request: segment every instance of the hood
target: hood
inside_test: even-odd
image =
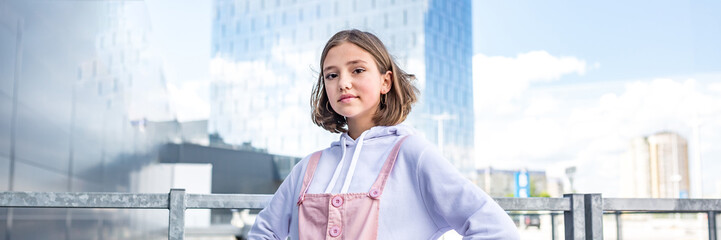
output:
[[[339,177],[340,172],[346,158],[346,147],[357,145],[352,155],[349,170],[348,170],[346,179],[341,189],[341,193],[346,193],[350,185],[351,180],[354,174],[356,164],[363,146],[363,142],[366,141],[388,136],[399,136],[412,134],[416,133],[414,129],[408,126],[401,124],[393,126],[376,126],[362,133],[358,138],[354,140],[346,133],[341,134],[340,139],[332,143],[331,146],[341,146],[341,151],[342,153],[340,161],[335,170],[330,182],[326,188],[325,193],[330,193]]]
[[[391,126],[376,126],[371,128],[363,133],[362,141],[367,141],[376,138],[384,137],[389,136],[400,136],[407,135],[416,134],[416,130],[408,125],[402,124]],[[346,133],[342,133],[339,138],[339,140],[331,143],[331,147],[334,146],[339,146],[344,141],[346,146],[352,146],[357,144],[361,137],[354,140]]]

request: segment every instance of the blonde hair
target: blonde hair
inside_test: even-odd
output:
[[[417,101],[418,89],[410,82],[416,79],[413,74],[408,74],[399,68],[379,38],[371,33],[353,29],[338,32],[328,40],[322,52],[320,62],[320,67],[321,71],[312,92],[311,99],[312,121],[317,125],[333,133],[347,132],[347,121],[343,116],[335,112],[331,106],[325,89],[324,80],[324,74],[322,70],[324,62],[329,50],[334,47],[346,42],[354,44],[372,55],[375,60],[378,69],[381,74],[387,71],[392,71],[392,82],[390,91],[382,96],[380,105],[373,118],[375,125],[387,126],[396,125],[404,121],[410,112],[412,105]]]

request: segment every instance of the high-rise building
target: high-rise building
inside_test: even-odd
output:
[[[146,121],[131,121],[138,119],[169,120],[173,114],[169,108],[159,59],[150,54],[148,18],[144,2],[31,2],[18,0],[0,1],[0,124],[0,191],[75,192],[131,192],[130,173],[157,160],[157,149],[174,132],[145,129]],[[0,239],[56,239],[131,238],[148,232],[131,227],[128,223],[129,215],[127,211],[116,210],[0,208]]]
[[[621,164],[622,174],[622,194],[624,197],[655,198],[688,198],[690,189],[689,174],[688,151],[688,145],[686,140],[678,134],[671,132],[661,132],[650,136],[633,139],[631,142],[628,161]]]
[[[473,143],[473,115],[471,63],[472,55],[470,1],[404,0],[335,1],[331,0],[300,1],[296,0],[260,1],[241,0],[216,0],[213,27],[211,105],[209,131],[234,144],[250,143],[256,147],[267,149],[271,153],[281,153],[294,156],[302,156],[327,146],[338,137],[314,125],[310,119],[310,93],[320,71],[319,60],[324,43],[337,31],[354,28],[373,33],[381,39],[402,68],[417,77],[415,84],[420,89],[420,102],[416,104],[406,123],[416,128],[430,141],[438,144],[447,158],[470,178],[474,178]]]

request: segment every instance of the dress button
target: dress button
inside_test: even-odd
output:
[[[374,198],[378,198],[380,195],[380,191],[377,189],[372,189],[370,192],[370,197]]]
[[[337,208],[341,206],[343,204],[344,200],[341,196],[336,196],[332,198],[332,205]]]
[[[341,228],[337,226],[334,226],[329,229],[329,235],[332,237],[336,237],[340,235],[341,233]]]

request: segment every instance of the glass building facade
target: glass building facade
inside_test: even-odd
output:
[[[87,192],[131,192],[130,173],[157,160],[157,147],[168,140],[173,130],[149,126],[152,121],[172,120],[174,116],[168,106],[162,67],[148,50],[149,37],[144,3],[135,3],[96,1],[11,1],[0,1],[0,191]],[[165,225],[155,225],[129,221],[135,213],[146,210],[68,209],[14,209],[0,208],[0,239],[141,239],[153,238],[152,233],[162,238]],[[168,210],[150,210],[166,216]]]
[[[281,153],[293,156],[302,156],[327,146],[338,137],[314,125],[310,119],[310,93],[320,71],[319,60],[324,43],[337,31],[354,28],[374,33],[383,41],[402,68],[417,77],[416,85],[421,92],[420,100],[405,123],[416,128],[430,141],[438,144],[447,158],[470,178],[474,178],[473,134],[474,130],[471,62],[472,58],[471,1],[407,0],[334,1],[328,0],[310,1],[288,0],[263,1],[243,0],[215,0],[211,73],[212,77],[209,131],[220,135],[227,141],[235,144],[248,143],[273,153]]]

